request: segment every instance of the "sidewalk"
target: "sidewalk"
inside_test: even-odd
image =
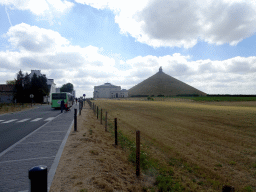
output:
[[[114,146],[114,138],[112,138],[110,133],[106,132],[103,125],[102,126],[95,116],[87,103],[86,103],[82,111],[81,117],[78,114],[77,132],[75,132],[73,127],[71,131],[64,149],[55,175],[51,187],[50,192],[67,192],[116,191],[142,191],[143,186],[147,186],[152,185],[152,180],[142,175],[141,179],[136,178],[135,167],[127,160],[127,156],[123,150]]]
[[[28,171],[31,167],[41,165],[46,165],[48,169],[48,186],[50,186],[57,167],[60,156],[65,144],[65,137],[67,139],[72,123],[74,115],[73,116],[74,112],[69,112],[67,113],[63,113],[57,116],[56,118],[40,127],[0,154],[0,176],[1,180],[0,185],[0,191],[16,192],[19,191],[28,191],[30,187],[30,181],[28,177]]]

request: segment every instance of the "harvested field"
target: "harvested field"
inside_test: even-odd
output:
[[[135,141],[135,130],[140,130],[142,138],[143,146],[153,159],[158,159],[160,164],[161,163],[171,167],[174,172],[173,179],[182,184],[186,191],[220,191],[223,185],[230,185],[234,186],[236,191],[256,191],[256,123],[255,119],[256,109],[255,101],[245,102],[200,102],[185,100],[171,99],[164,101],[112,100],[99,100],[93,101],[96,105],[108,112],[110,119],[118,118],[118,129]]]
[[[0,114],[3,114],[13,112],[21,111],[29,109],[31,109],[31,104],[26,103],[24,104],[19,104],[21,103],[16,104],[10,103],[9,104],[3,103],[5,104],[0,104]]]

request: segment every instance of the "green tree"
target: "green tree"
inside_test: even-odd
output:
[[[23,79],[24,85],[23,89],[24,93],[24,102],[28,103],[31,102],[30,96],[31,92],[30,94],[31,90],[31,81],[29,76],[27,72],[24,77],[24,81]]]
[[[21,70],[17,73],[17,79],[14,80],[15,83],[14,88],[14,100],[15,98],[17,102],[22,103],[27,102],[27,103],[31,102],[30,94],[33,94],[34,96],[33,100],[35,101],[33,102],[39,102],[39,103],[43,102],[43,96],[45,96],[49,94],[49,89],[47,83],[47,77],[46,79],[45,75],[39,76],[38,77],[35,73],[31,79],[30,78],[27,72],[25,76]]]
[[[47,79],[44,75],[42,76],[37,77],[37,76],[35,73],[31,79],[31,87],[30,92],[32,93],[29,93],[34,95],[34,98],[33,98],[35,102],[39,102],[39,103],[43,102],[43,96],[45,96],[49,94],[49,89],[47,83]]]
[[[14,99],[16,99],[16,101],[20,103],[24,102],[24,75],[21,70],[17,73],[17,79],[15,81],[14,91],[15,91],[14,95]]]
[[[62,85],[62,87],[60,89],[61,92],[70,92],[70,94],[73,90],[73,84],[69,83]]]
[[[15,80],[7,80],[6,83],[8,85],[15,85],[16,81],[15,83]]]

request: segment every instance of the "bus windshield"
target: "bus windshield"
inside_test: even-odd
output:
[[[66,93],[54,93],[56,94],[52,94],[52,98],[53,100],[56,99],[66,99]]]

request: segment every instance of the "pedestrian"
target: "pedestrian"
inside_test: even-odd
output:
[[[76,99],[76,105],[77,103],[77,97]]]
[[[65,106],[64,100],[62,100],[61,103],[61,113],[63,113],[63,109],[67,110],[67,108]]]

